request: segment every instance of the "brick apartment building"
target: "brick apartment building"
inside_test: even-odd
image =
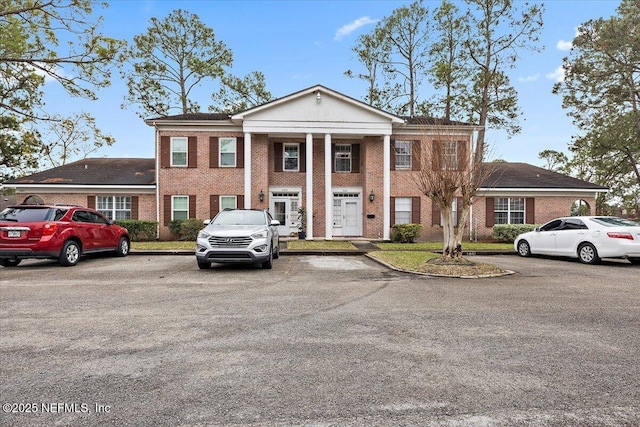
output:
[[[317,85],[237,114],[189,114],[154,118],[144,121],[155,130],[156,159],[87,159],[7,183],[23,195],[38,194],[49,203],[61,201],[87,204],[104,211],[113,218],[121,217],[158,220],[160,239],[171,238],[168,225],[171,220],[190,218],[207,219],[226,208],[266,208],[281,222],[280,235],[290,235],[298,231],[298,208],[305,208],[307,215],[306,238],[325,239],[357,237],[389,240],[392,224],[410,222],[423,224],[423,241],[441,238],[440,213],[428,198],[418,191],[411,175],[422,167],[442,167],[466,169],[472,157],[473,143],[478,127],[471,124],[423,118],[405,119],[380,110],[322,86]],[[542,223],[555,217],[570,214],[572,204],[578,200],[588,207],[595,206],[595,196],[606,188],[522,163],[495,163],[473,204],[471,217],[465,226],[472,238],[489,238],[495,223]]]

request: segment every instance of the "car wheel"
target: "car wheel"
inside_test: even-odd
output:
[[[123,257],[127,256],[129,254],[130,248],[130,243],[127,237],[121,237],[119,241],[118,246],[116,250],[116,256]]]
[[[0,260],[0,265],[4,266],[5,267],[15,267],[19,265],[22,260],[20,259],[10,259],[6,258]]]
[[[74,266],[78,263],[81,253],[79,245],[74,240],[69,240],[64,244],[59,257],[59,261],[62,266]]]
[[[596,249],[592,244],[588,243],[583,243],[578,248],[578,257],[581,262],[587,264],[596,264],[600,262],[600,259],[597,253]]]
[[[517,246],[518,252],[519,255],[523,257],[527,257],[531,256],[531,252],[529,243],[525,240],[520,240],[522,241],[519,241]]]
[[[262,268],[265,269],[271,269],[273,264],[272,262],[273,258],[273,246],[270,250],[270,252],[268,260],[262,263]]]
[[[198,259],[197,262],[199,269],[210,269],[211,267],[211,263],[207,261],[202,261]]]
[[[631,257],[627,259],[631,262],[631,263],[636,265],[640,264],[640,258],[635,257]]]
[[[275,249],[274,256],[273,254],[273,259],[278,259],[280,255],[279,250],[280,252],[279,244],[279,242]]]

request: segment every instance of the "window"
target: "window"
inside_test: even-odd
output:
[[[408,224],[412,222],[412,198],[408,197],[404,198],[398,197],[395,200],[395,224]]]
[[[299,171],[299,144],[284,144],[283,149],[283,171]]]
[[[502,198],[496,198],[494,208],[494,224],[525,224],[525,198]]]
[[[171,166],[188,166],[188,154],[187,156],[188,148],[188,141],[186,137],[172,137],[170,145],[171,145]]]
[[[228,209],[236,209],[237,205],[237,200],[236,196],[220,196],[220,208],[221,210]]]
[[[219,163],[220,167],[236,167],[236,138],[219,138]]]
[[[395,141],[395,170],[410,170],[412,166],[412,143],[409,141]]]
[[[351,172],[352,146],[349,144],[335,144],[335,172]]]
[[[458,145],[456,141],[445,141],[443,148],[443,170],[458,170],[458,160],[457,145]]]
[[[96,209],[105,216],[108,220],[126,220],[131,219],[131,196],[96,196]]]
[[[189,196],[172,196],[172,207],[171,220],[184,220],[188,219],[189,215]]]

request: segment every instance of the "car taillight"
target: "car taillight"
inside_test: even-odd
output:
[[[611,238],[616,238],[623,239],[634,240],[633,236],[631,233],[621,232],[608,232],[607,235]]]
[[[58,225],[57,223],[45,223],[43,227],[43,236],[53,235],[56,232]]]

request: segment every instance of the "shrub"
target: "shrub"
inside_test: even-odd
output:
[[[168,225],[169,230],[171,234],[175,236],[179,236],[180,234],[182,222],[185,220],[171,220]]]
[[[501,224],[499,225],[494,225],[492,234],[493,238],[500,241],[509,242],[513,243],[515,239],[519,234],[527,232],[534,230],[537,225],[525,224]]]
[[[185,220],[181,222],[179,236],[179,240],[190,240],[195,241],[199,232],[203,227],[203,220],[199,219],[190,218]]]
[[[420,224],[397,224],[393,225],[392,230],[392,235],[391,237],[393,242],[404,243],[413,243],[416,237],[421,233],[423,226]]]
[[[132,241],[144,241],[155,240],[157,235],[157,228],[158,222],[154,221],[136,220],[116,220],[117,224],[122,226],[126,228],[129,232],[130,237]]]

